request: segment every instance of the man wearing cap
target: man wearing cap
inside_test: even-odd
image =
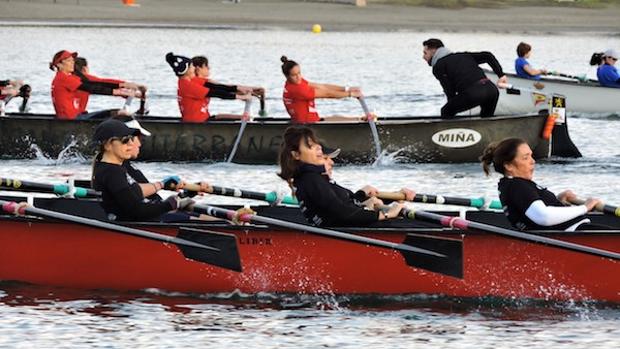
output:
[[[604,52],[603,64],[600,65],[597,70],[597,75],[600,85],[607,87],[620,88],[620,75],[614,65],[620,57],[620,54],[614,49],[609,49]]]
[[[489,64],[499,78],[498,85],[507,83],[507,79],[500,64],[491,52],[461,52],[453,53],[445,47],[441,40],[432,38],[423,42],[423,58],[432,68],[433,74],[439,81],[447,98],[447,102],[441,109],[441,117],[453,118],[459,113],[480,106],[480,117],[490,117],[494,115],[499,96],[499,92],[495,84],[488,79],[479,65],[485,63]]]
[[[79,98],[75,95],[78,90],[86,91],[91,94],[110,95],[128,97],[140,96],[140,93],[124,89],[117,83],[113,83],[89,81],[82,81],[78,76],[74,74],[75,64],[75,59],[78,53],[62,50],[55,54],[49,66],[50,70],[57,72],[51,86],[51,95],[57,118],[71,120],[76,119],[80,112],[79,105]]]
[[[178,78],[178,89],[177,94],[179,107],[182,117],[182,122],[199,123],[208,121],[210,116],[208,110],[208,98],[213,97],[225,99],[232,99],[249,100],[253,96],[250,94],[236,94],[237,89],[236,86],[231,86],[227,89],[211,89],[208,87],[192,81],[196,77],[195,68],[189,58],[183,56],[179,56],[169,52],[166,56],[166,60]],[[242,116],[236,117],[241,118]]]

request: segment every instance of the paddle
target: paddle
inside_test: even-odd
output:
[[[617,260],[620,260],[620,253],[600,249],[564,241],[508,229],[482,223],[470,221],[462,218],[442,215],[423,211],[404,208],[400,213],[405,217],[411,219],[419,219],[440,224],[445,227],[455,228],[463,230],[478,230],[484,232],[503,236],[516,239],[569,250]]]
[[[459,278],[463,277],[462,252],[462,242],[458,240],[413,234],[406,234],[405,240],[401,243],[396,243],[352,234],[334,230],[310,226],[253,214],[243,214],[238,217],[239,221],[261,223],[300,231],[335,239],[398,251],[405,259],[407,265]],[[208,205],[194,204],[193,211],[223,219],[232,220],[237,216],[235,211]],[[414,244],[425,248],[414,247]],[[436,251],[427,250],[432,248]]]
[[[177,245],[185,257],[197,261],[240,272],[242,269],[236,243],[236,239],[234,235],[195,229],[182,228],[176,238],[166,235],[96,220],[52,211],[30,206],[21,207],[15,202],[0,200],[0,204],[6,213],[21,215],[27,214],[39,217],[61,220],[86,226],[128,235]]]
[[[358,99],[365,114],[370,127],[375,147],[376,157],[376,161],[381,157],[382,149],[379,137],[378,132],[374,118],[369,109],[367,105],[363,96],[358,98]]]
[[[262,117],[266,117],[267,115],[267,113],[265,109],[265,96],[266,95],[262,94],[260,96],[260,109],[258,115]]]
[[[32,90],[30,85],[26,84],[20,87],[20,92],[18,96],[22,97],[22,103],[18,109],[20,113],[25,113],[26,111],[28,101],[30,97],[31,93]]]
[[[440,195],[417,194],[412,201],[413,202],[439,204],[451,205],[466,206],[480,208],[502,209],[502,203],[498,200],[494,200],[487,204],[484,198],[471,198],[445,197]],[[379,192],[377,195],[378,198],[399,201],[406,200],[405,194],[401,192]]]
[[[596,211],[603,212],[603,213],[620,217],[620,207],[616,206],[609,205],[602,202],[595,206]],[[576,205],[581,205],[585,204],[586,200],[578,198],[574,199],[569,201],[573,204]]]
[[[587,76],[585,74],[578,76],[566,74],[554,71],[550,71],[552,72],[549,72],[549,75],[562,77],[572,79],[578,80],[580,82],[587,82],[588,80]]]
[[[65,195],[70,194],[70,196],[84,198],[93,198],[101,196],[100,192],[87,188],[76,187],[65,184],[48,184],[24,181],[8,178],[0,178],[0,188],[11,191],[31,191],[45,193],[51,193],[59,195]]]
[[[242,120],[239,132],[235,140],[235,142],[227,160],[227,163],[231,163],[236,153],[241,140],[249,118],[250,118],[250,113],[251,99],[249,99],[245,101],[245,106]]]
[[[212,186],[212,191],[206,193],[217,195],[227,196],[250,199],[262,201],[265,201],[271,204],[277,204],[298,205],[297,199],[287,196],[280,198],[276,192],[263,193],[235,188],[216,186]],[[195,192],[201,192],[200,185],[191,183],[185,183],[184,189]]]
[[[149,112],[146,106],[146,90],[147,89],[143,88],[138,89],[141,91],[142,96],[141,96],[139,109],[134,113],[137,115],[147,115]]]

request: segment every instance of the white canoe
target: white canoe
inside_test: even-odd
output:
[[[535,87],[536,80],[526,79],[519,77],[512,73],[506,73],[510,84],[517,88],[525,91],[519,95],[507,94],[505,89],[500,89],[500,96],[496,112],[498,114],[527,113],[549,108],[550,95],[557,94],[566,96],[566,111],[573,114],[594,114],[603,116],[614,115],[620,115],[620,88],[612,88],[600,86],[597,80],[591,80],[587,82],[580,82],[576,80],[557,77],[543,77]],[[485,74],[494,82],[499,78],[491,71],[485,70]]]

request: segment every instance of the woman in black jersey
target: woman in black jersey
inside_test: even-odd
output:
[[[131,157],[122,163],[125,168],[129,177],[139,184],[144,198],[148,201],[153,201],[157,202],[162,200],[161,196],[156,193],[164,188],[164,184],[170,181],[176,185],[180,184],[182,182],[178,176],[174,175],[166,177],[165,179],[159,182],[150,182],[142,172],[132,164],[132,160],[137,159],[139,155],[143,137],[148,137],[152,134],[140,125],[140,123],[134,118],[129,116],[120,115],[114,118],[121,121],[130,128],[139,131],[138,136],[134,137],[131,150]],[[212,187],[206,182],[200,182],[200,192],[206,193],[208,192],[212,192]]]
[[[608,228],[592,224],[585,214],[593,209],[601,200],[589,197],[583,205],[570,206],[569,202],[573,201],[577,197],[572,191],[568,190],[562,192],[556,196],[548,190],[532,181],[535,164],[530,147],[523,139],[515,138],[509,138],[488,146],[480,158],[485,174],[489,175],[491,163],[495,171],[503,175],[498,184],[499,195],[504,211],[512,225],[521,230],[540,230],[547,229],[573,231],[578,230],[603,229]]]
[[[164,201],[154,202],[145,202],[141,186],[128,175],[127,169],[123,165],[124,161],[131,159],[135,147],[134,143],[135,137],[139,135],[139,130],[132,129],[119,120],[109,119],[97,126],[94,136],[94,140],[99,143],[100,147],[94,163],[92,180],[93,188],[102,192],[102,206],[110,220],[137,221],[161,220],[165,214],[176,209],[181,210],[194,202],[190,198],[182,199],[175,195],[171,196]],[[183,183],[175,176],[170,176],[158,184],[167,189],[173,189],[171,185],[175,184],[176,189],[182,189]]]
[[[325,167],[325,158],[317,138],[313,131],[306,127],[289,127],[285,133],[279,159],[281,171],[278,175],[289,183],[293,188],[303,214],[310,223],[319,226],[366,226],[385,219],[396,218],[403,207],[402,203],[395,203],[385,214],[381,211],[369,210],[365,208],[362,201],[373,195],[377,190],[369,186],[355,193],[338,185],[330,179]],[[379,200],[372,198],[374,203]]]

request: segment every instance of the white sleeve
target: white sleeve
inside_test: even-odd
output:
[[[528,208],[525,213],[526,216],[535,223],[542,226],[550,226],[560,224],[566,222],[579,216],[587,213],[587,208],[585,205],[567,206],[546,206],[542,200],[535,200]]]

